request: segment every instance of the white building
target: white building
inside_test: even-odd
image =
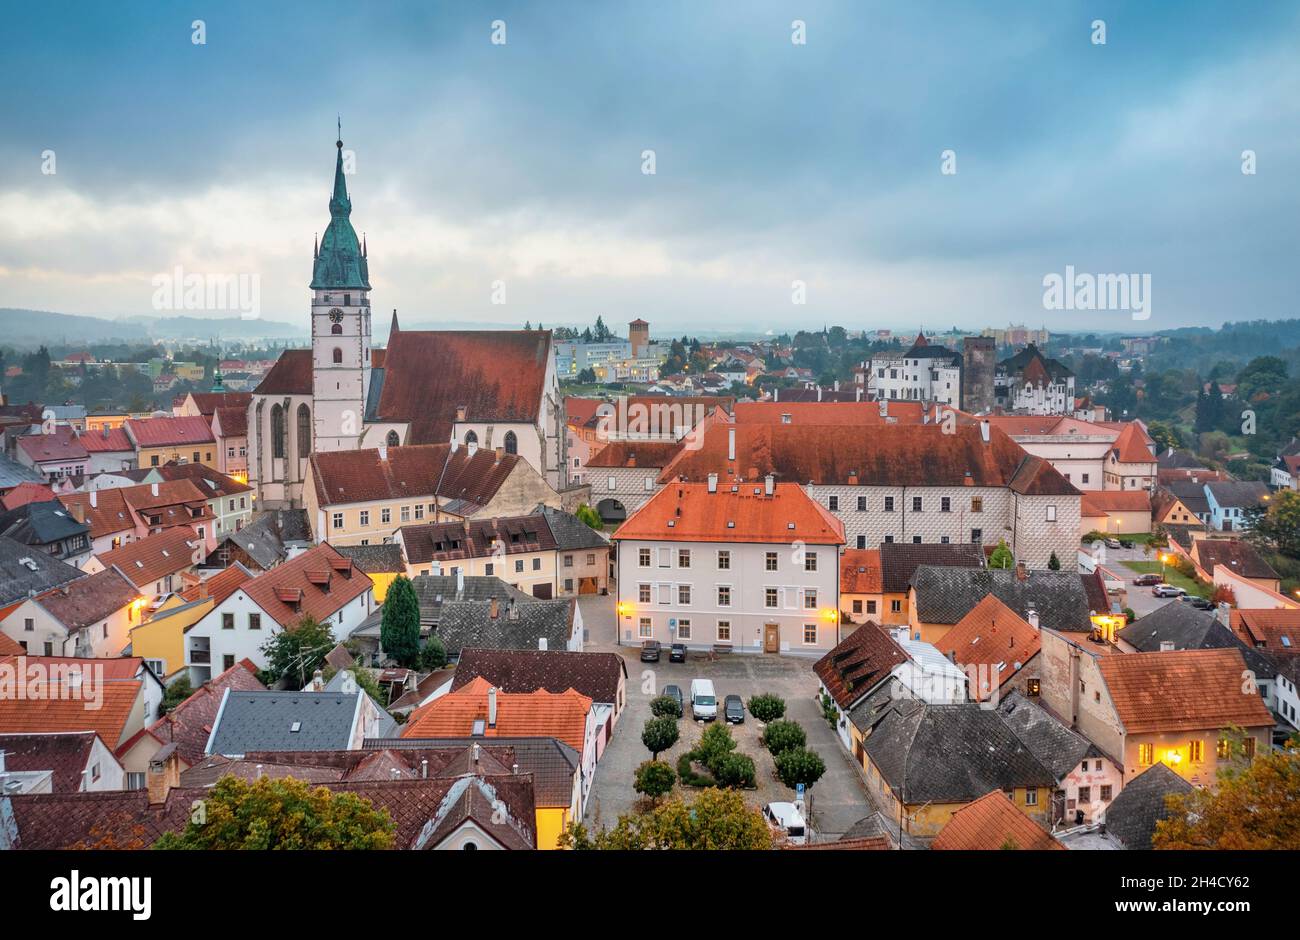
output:
[[[929,343],[923,333],[918,335],[912,347],[902,353],[884,352],[872,355],[866,385],[876,398],[936,402],[957,406],[961,401],[961,377],[962,357],[960,353]]]

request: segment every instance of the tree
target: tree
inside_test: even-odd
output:
[[[772,755],[776,756],[788,750],[805,747],[807,742],[806,734],[803,728],[796,722],[789,720],[777,720],[768,725],[763,734],[762,743]]]
[[[420,615],[418,598],[409,579],[403,575],[398,575],[389,587],[384,600],[380,630],[380,641],[383,652],[403,666],[409,667],[417,664],[420,652]]]
[[[436,634],[431,634],[420,649],[419,660],[420,671],[431,672],[444,668],[448,662],[448,658],[444,643]]]
[[[1056,571],[1061,571],[1061,564],[1059,558],[1053,550],[1050,555],[1048,566],[1049,570]]]
[[[1004,540],[999,540],[998,544],[994,551],[990,555],[988,563],[988,568],[1008,569],[1014,567],[1015,563],[1014,558],[1009,548]]]
[[[266,676],[270,684],[278,683],[283,678],[292,689],[301,689],[306,683],[308,678],[324,664],[325,657],[336,644],[330,626],[319,622],[310,616],[304,616],[297,624],[275,634],[264,643],[261,649],[267,659]]]
[[[656,717],[669,717],[675,719],[682,717],[682,707],[675,698],[667,695],[659,695],[650,702],[651,713]]]
[[[769,693],[752,696],[748,703],[749,710],[755,719],[765,723],[775,721],[784,715],[786,708],[786,703],[782,698]]]
[[[1300,815],[1294,808],[1300,804],[1300,736],[1293,736],[1284,749],[1265,748],[1248,763],[1237,761],[1220,771],[1217,789],[1195,789],[1190,792],[1167,797],[1168,817],[1157,822],[1152,842],[1155,849],[1272,850],[1300,849]],[[1235,751],[1243,741],[1239,734],[1230,734],[1229,739]]]
[[[185,829],[178,833],[165,833],[153,846],[159,849],[225,850],[392,849],[395,826],[386,809],[376,809],[370,801],[347,792],[336,793],[293,778],[262,778],[250,783],[233,776],[223,777],[204,797]]]
[[[635,791],[650,797],[652,801],[657,802],[659,798],[665,795],[671,791],[676,782],[676,775],[672,767],[663,761],[651,760],[643,762],[636,770],[634,786]]]
[[[771,848],[771,832],[761,814],[747,807],[741,794],[732,790],[710,788],[702,791],[690,805],[680,798],[668,800],[647,813],[621,816],[614,828],[592,834],[581,823],[571,824],[560,840],[561,847],[582,850],[763,850]]]
[[[598,511],[589,505],[584,503],[578,506],[574,516],[589,527],[598,531],[602,529],[604,525],[603,520]]]
[[[713,772],[716,764],[724,756],[734,751],[737,745],[728,726],[724,723],[718,723],[709,726],[703,733],[695,751],[700,761]]]
[[[747,755],[735,752],[730,752],[718,758],[709,769],[719,784],[733,789],[744,788],[751,788],[755,785],[756,771],[754,761]]]
[[[1300,491],[1290,490],[1278,490],[1271,494],[1266,509],[1262,507],[1248,509],[1246,523],[1249,527],[1248,539],[1259,546],[1295,558],[1300,558]]]
[[[679,732],[676,720],[670,717],[656,717],[647,721],[642,733],[642,742],[652,754],[652,759],[657,760],[659,754],[670,749],[677,741],[679,737]]]
[[[173,710],[178,705],[192,694],[194,690],[188,675],[183,675],[166,687],[159,711],[159,718]]]
[[[798,784],[803,784],[806,789],[810,789],[825,772],[826,768],[824,762],[816,752],[802,747],[797,747],[783,752],[775,757],[776,770],[783,783],[791,789],[797,789]]]

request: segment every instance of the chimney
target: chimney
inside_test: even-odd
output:
[[[879,402],[879,416],[883,418],[888,416],[888,400],[883,398]]]
[[[709,473],[707,479],[708,493],[716,493],[718,484],[718,473]]]
[[[822,389],[820,385],[816,386],[817,397],[817,401],[820,402],[822,401]]]
[[[341,690],[342,694],[355,694],[358,690],[355,674],[349,670],[345,670],[342,675],[341,684]]]
[[[764,488],[766,496],[770,497],[774,495],[774,476],[768,473],[765,477],[765,483]]]
[[[428,762],[427,758],[421,760],[421,779],[427,779],[428,775]]]
[[[728,428],[728,455],[727,459],[730,461],[734,461],[736,456],[735,435],[735,429],[734,426]]]
[[[1028,573],[1026,567],[1023,562],[1017,561],[1015,569],[1015,576],[1017,580],[1022,582],[1028,580]]]
[[[863,386],[858,386],[855,390],[855,402],[862,402],[863,392]]]
[[[378,448],[378,455],[380,461],[387,461],[387,445],[381,444]]]
[[[1029,624],[1033,627],[1035,631],[1039,631],[1040,626],[1038,613],[1035,609],[1031,608],[1027,612],[1026,619]]]
[[[507,619],[513,621],[519,620],[520,616],[519,608],[514,599],[512,597],[507,608]]]
[[[72,517],[79,523],[85,523],[86,511],[85,505],[77,501],[67,507]]]
[[[155,482],[151,484],[151,495],[155,497],[159,496],[159,483]]]
[[[97,490],[91,490],[89,494],[89,500],[91,508],[97,508]]]
[[[478,449],[478,445],[477,441],[472,440],[467,443],[467,450],[468,456],[473,457],[476,453]]]
[[[310,691],[315,692],[322,692],[324,689],[324,682],[322,670],[318,669],[313,674],[313,675],[310,687]]]
[[[541,651],[547,651],[548,647],[548,639],[544,636],[538,637],[538,649]]]
[[[1225,601],[1218,604],[1215,613],[1216,618],[1224,627],[1230,627],[1230,615],[1231,605]]]
[[[488,692],[488,728],[495,728],[497,721],[497,691],[496,687],[491,687]],[[478,757],[477,746],[476,744],[475,757],[475,762],[477,765]]]
[[[165,745],[163,750],[149,761],[146,777],[146,787],[149,804],[156,805],[164,803],[170,789],[180,786],[180,776],[181,770],[179,754],[174,750],[174,745]],[[168,747],[172,748],[170,753],[163,753]]]
[[[987,419],[980,420],[980,430],[982,441],[987,445],[990,441],[990,426]]]
[[[464,593],[464,577],[463,568],[457,568],[456,573],[456,588],[458,596]]]
[[[494,597],[490,599],[489,606],[489,617],[494,620],[498,618],[499,612],[499,602],[497,598]]]
[[[512,773],[517,775],[519,772],[519,766],[517,762],[512,765]]]
[[[456,411],[456,418],[457,422],[462,422],[465,420],[467,412],[467,405],[458,405]]]

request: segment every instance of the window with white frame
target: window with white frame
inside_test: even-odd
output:
[[[691,553],[690,549],[678,549],[678,567],[683,568],[691,568]]]
[[[643,617],[639,619],[638,634],[639,638],[651,638],[653,634],[652,620],[648,617]]]
[[[804,561],[804,565],[805,571],[812,572],[816,572],[818,569],[818,561],[816,552],[805,552]]]
[[[678,619],[677,634],[679,640],[687,640],[691,639],[691,621],[688,619]]]
[[[717,568],[720,570],[730,570],[730,550],[719,550],[717,553]]]
[[[730,606],[731,598],[731,587],[728,585],[720,585],[717,589],[717,602],[718,606]]]
[[[639,603],[650,603],[652,599],[652,588],[650,584],[646,583],[638,584],[638,599]]]
[[[641,548],[638,552],[638,567],[650,567],[651,563],[651,550],[648,548]]]
[[[717,631],[716,635],[719,642],[731,642],[731,625],[729,621],[720,619],[717,623]]]
[[[779,604],[779,588],[770,587],[765,589],[765,607],[770,608],[776,608]]]
[[[691,585],[687,584],[678,585],[678,602],[680,605],[687,606],[691,604]]]
[[[805,645],[815,645],[817,642],[817,623],[805,623],[803,627],[803,641]]]
[[[778,571],[778,553],[774,552],[765,552],[765,571]]]
[[[815,609],[817,606],[817,600],[818,598],[817,591],[812,589],[805,589],[804,594],[804,607],[807,609]]]

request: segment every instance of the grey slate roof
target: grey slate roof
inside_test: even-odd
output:
[[[419,603],[421,624],[431,624],[439,622],[443,605],[455,601],[485,601],[494,598],[503,603],[512,599],[519,603],[532,603],[535,599],[494,576],[471,576],[463,578],[463,587],[458,590],[456,575],[419,575],[411,580]]]
[[[994,790],[1054,786],[1057,780],[1013,733],[997,712],[973,703],[958,705],[930,705],[919,702],[905,702],[888,712],[865,742],[865,750],[889,786],[908,804],[935,802],[970,802]]]
[[[1162,488],[1182,502],[1192,513],[1199,515],[1208,514],[1210,510],[1208,498],[1205,493],[1205,484],[1189,480],[1175,480],[1162,484]]]
[[[1170,815],[1165,805],[1165,796],[1190,792],[1194,787],[1162,762],[1155,764],[1128,783],[1108,806],[1104,814],[1107,832],[1120,840],[1127,849],[1136,850],[1150,849],[1156,823]]]
[[[997,710],[1012,732],[1030,751],[1041,764],[1051,771],[1058,782],[1075,769],[1083,758],[1101,755],[1101,751],[1086,738],[1066,726],[1036,703],[1015,690],[999,702]]]
[[[1175,599],[1121,629],[1116,635],[1130,644],[1139,652],[1161,652],[1161,641],[1173,642],[1175,650],[1239,649],[1248,667],[1259,678],[1267,679],[1276,676],[1276,666],[1271,658],[1246,644],[1219,621],[1213,612],[1200,610]]]
[[[481,739],[485,748],[508,747],[512,750],[520,772],[533,774],[536,805],[545,807],[569,806],[572,799],[575,775],[578,771],[581,758],[574,748],[553,738],[537,737],[494,737]],[[464,746],[467,740],[463,738],[396,738],[388,739],[366,738],[362,749],[387,749],[396,750]]]
[[[570,651],[553,647],[545,652],[536,649],[516,650],[462,649],[454,674],[451,691],[455,691],[480,676],[505,693],[526,693],[542,689],[559,694],[571,688],[599,703],[617,704],[620,681],[627,678],[626,660],[614,653]]]
[[[1069,632],[1092,632],[1090,613],[1094,609],[1083,579],[1090,576],[1067,571],[1030,570],[1023,581],[1019,580],[1014,569],[973,569],[924,565],[917,569],[912,581],[916,594],[915,616],[923,623],[956,624],[990,592],[1023,618],[1031,607],[1037,611],[1042,626]]]
[[[860,732],[867,734],[875,727],[895,703],[905,700],[914,700],[915,696],[898,680],[892,677],[879,685],[852,707],[847,714],[848,719]]]
[[[556,543],[557,550],[570,551],[604,548],[609,547],[609,541],[603,534],[591,528],[572,514],[540,503],[533,511],[543,515]]]
[[[1204,462],[1190,451],[1168,448],[1158,455],[1157,464],[1159,469],[1204,469]]]
[[[50,545],[80,535],[89,535],[90,528],[87,524],[77,521],[58,499],[29,503],[0,514],[0,533],[28,545]],[[85,548],[90,547],[88,540]]]
[[[9,538],[0,536],[0,606],[44,592],[84,576],[80,570],[43,552]]]
[[[880,544],[881,581],[883,593],[905,593],[916,570],[923,565],[948,566],[970,568],[982,568],[984,564],[984,554],[980,546],[972,544],[915,543],[894,542]]]
[[[1260,504],[1269,491],[1267,485],[1261,482],[1221,481],[1204,484],[1206,489],[1220,507],[1234,507],[1249,508]]]
[[[548,650],[566,650],[572,634],[576,599],[569,598],[545,601],[535,600],[529,603],[498,604],[496,618],[492,617],[492,601],[454,601],[443,604],[439,620],[434,630],[442,640],[449,657],[457,657],[463,648],[470,647],[499,650],[539,650],[539,638],[546,637]]]
[[[923,850],[929,847],[909,833],[899,831],[898,825],[888,819],[879,811],[856,821],[838,840],[842,842],[861,839],[878,838],[888,839],[896,848],[902,840],[902,848],[906,850]]]
[[[21,464],[4,454],[0,451],[0,490],[9,490],[24,482],[41,483],[46,482],[43,475]]]
[[[234,691],[228,689],[224,694],[206,750],[207,754],[241,755],[251,751],[304,750],[342,750],[348,748],[360,693],[351,694],[274,691]],[[299,723],[299,731],[292,730],[295,723]]]
[[[345,557],[351,559],[358,569],[366,573],[405,573],[406,568],[401,546],[397,544],[380,544],[376,545],[336,546],[336,550]]]

